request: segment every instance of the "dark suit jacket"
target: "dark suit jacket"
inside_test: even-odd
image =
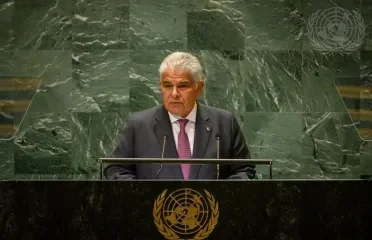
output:
[[[165,145],[164,158],[178,158],[178,155],[175,143],[171,124],[167,110],[161,105],[137,113],[129,117],[129,121],[124,129],[118,145],[114,152],[112,157],[123,158],[161,158],[164,135],[166,133],[168,137]],[[216,133],[220,133],[220,158],[231,158],[248,159],[250,156],[243,134],[234,115],[224,110],[204,105],[198,103],[196,118],[195,129],[194,147],[192,158],[217,158],[217,143],[215,137]],[[104,169],[104,174],[107,179],[183,179],[180,164],[159,164],[145,164],[110,165]],[[236,164],[232,165],[225,164],[219,166],[219,179],[251,179],[255,178],[255,166],[251,165],[240,165]],[[217,165],[213,164],[195,164],[191,165],[190,179],[216,179],[217,173]]]

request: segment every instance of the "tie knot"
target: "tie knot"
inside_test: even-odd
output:
[[[184,130],[186,125],[187,124],[189,120],[187,119],[180,119],[177,121],[181,124],[180,125],[181,130]]]

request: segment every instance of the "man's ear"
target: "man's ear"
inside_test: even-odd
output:
[[[197,93],[198,98],[201,94],[204,86],[204,81],[203,80],[199,80],[196,87]]]
[[[200,90],[202,90],[204,86],[204,81],[201,79],[200,79],[197,84],[197,88]]]

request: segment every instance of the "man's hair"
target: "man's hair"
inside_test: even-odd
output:
[[[196,57],[189,53],[183,52],[174,52],[166,57],[161,64],[159,68],[160,78],[162,78],[162,76],[166,71],[171,70],[178,72],[188,73],[191,74],[194,81],[196,84],[202,77],[202,67],[199,61]]]

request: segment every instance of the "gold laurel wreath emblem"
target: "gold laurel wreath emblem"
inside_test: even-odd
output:
[[[157,198],[154,203],[153,213],[154,221],[155,225],[157,226],[158,230],[166,239],[171,240],[177,240],[181,238],[171,229],[166,226],[161,219],[162,209],[166,194],[168,190],[164,190]],[[207,196],[208,201],[211,208],[211,216],[208,223],[199,231],[196,234],[193,238],[195,240],[202,240],[207,238],[211,234],[218,222],[219,212],[219,206],[213,195],[206,190],[204,190]]]

